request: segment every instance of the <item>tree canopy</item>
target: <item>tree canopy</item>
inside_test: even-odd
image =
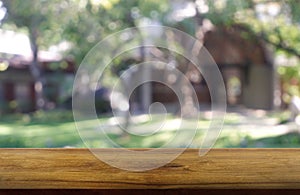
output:
[[[45,48],[63,41],[67,41],[72,44],[71,52],[77,60],[79,62],[91,47],[99,41],[110,34],[126,28],[140,25],[142,20],[148,19],[162,24],[171,26],[177,23],[184,23],[185,31],[192,32],[196,25],[201,25],[202,19],[208,19],[215,25],[224,25],[243,24],[248,27],[254,33],[262,38],[267,42],[274,46],[277,51],[291,55],[300,56],[300,33],[299,29],[300,11],[297,0],[251,0],[247,1],[239,0],[218,0],[212,1],[206,0],[184,1],[156,1],[152,0],[148,1],[142,0],[143,1],[102,0],[67,0],[63,1],[57,0],[51,1],[35,0],[30,2],[19,0],[2,0],[3,4],[2,6],[6,8],[6,16],[2,24],[12,24],[18,29],[23,29],[27,30],[28,34],[37,36],[37,43],[40,48]],[[180,18],[174,13],[181,9],[185,9],[188,5],[193,8],[186,11],[187,12],[193,9],[197,12],[192,15]]]

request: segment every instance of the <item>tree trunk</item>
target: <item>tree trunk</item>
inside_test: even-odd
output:
[[[37,30],[32,30],[30,33],[30,38],[32,54],[32,61],[29,67],[30,67],[30,71],[33,77],[34,81],[35,101],[35,108],[38,110],[44,109],[45,105],[45,101],[43,93],[44,86],[45,80],[44,82],[43,72],[40,66],[39,65],[38,58],[38,54],[37,35]]]

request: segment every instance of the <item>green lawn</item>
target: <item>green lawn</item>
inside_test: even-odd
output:
[[[59,112],[48,113],[44,112],[37,112],[37,113],[30,115],[25,114],[21,115],[2,116],[0,120],[0,146],[3,147],[55,147],[76,146],[80,146],[81,140],[76,130],[74,123],[72,119],[72,113],[66,112],[61,113]]]
[[[159,147],[176,135],[176,128],[172,127],[173,122],[177,123],[177,119],[167,118],[167,123],[172,125],[165,125],[165,129],[160,133],[155,133],[149,136],[142,136],[121,134],[119,129],[113,125],[109,126],[106,130],[107,134],[105,136],[95,125],[95,121],[82,121],[77,123],[85,128],[80,131],[80,136],[76,129],[71,112],[66,111],[54,112],[39,112],[29,115],[20,115],[2,116],[0,120],[0,147],[48,147],[109,147],[108,138],[123,147]],[[159,116],[150,121],[148,120],[143,120],[131,127],[132,132],[142,129],[146,133],[150,130],[158,127],[160,118]],[[111,121],[108,117],[99,119],[99,121],[106,124]],[[188,128],[184,128],[188,132],[193,129],[191,125],[187,124]],[[181,147],[181,143],[176,142],[174,147]],[[208,124],[208,120],[202,123],[204,124]],[[81,137],[83,137],[85,142],[82,141]]]
[[[148,117],[138,120],[137,124],[130,127],[131,133],[136,133],[139,135],[128,135],[121,132],[113,123],[112,119],[108,117],[104,117],[98,120],[103,124],[107,124],[106,135],[95,125],[97,121],[82,121],[77,124],[85,128],[80,131],[80,136],[76,129],[71,111],[56,111],[46,112],[40,111],[33,114],[22,114],[5,116],[1,116],[0,121],[0,147],[48,148],[59,147],[110,147],[108,139],[122,147],[142,147],[153,148],[162,146],[177,135],[176,127],[178,126],[179,120],[169,115],[162,127],[161,121],[161,116],[153,117],[151,121]],[[300,135],[295,131],[281,131],[286,126],[278,126],[280,130],[276,130],[277,126],[272,125],[259,128],[252,126],[251,121],[242,123],[243,119],[242,116],[233,113],[226,115],[224,127],[214,147],[300,147]],[[195,121],[187,120],[181,128],[181,133],[179,138],[172,142],[171,147],[184,147],[186,141],[190,136],[194,129]],[[190,147],[200,147],[204,137],[204,131],[210,124],[209,120],[202,118],[199,122],[199,131],[194,138],[194,140]],[[267,115],[264,120],[275,119],[282,120],[282,115]],[[159,128],[158,127],[162,129],[158,132],[151,132],[151,130]],[[141,132],[145,136],[140,136]]]

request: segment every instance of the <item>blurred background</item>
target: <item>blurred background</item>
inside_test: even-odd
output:
[[[163,129],[150,136],[142,136],[125,133],[116,127],[110,103],[111,84],[124,72],[134,65],[149,59],[156,59],[167,63],[171,63],[189,79],[197,95],[201,114],[200,129],[190,147],[198,147],[203,139],[205,132],[200,130],[209,127],[211,114],[210,107],[211,99],[207,84],[199,71],[187,60],[160,48],[153,48],[118,57],[113,60],[95,91],[95,105],[99,122],[107,124],[111,131],[106,131],[107,135],[93,136],[96,127],[89,127],[90,121],[79,121],[88,128],[82,133],[90,139],[85,139],[86,146],[82,141],[75,127],[72,111],[72,90],[76,71],[89,50],[104,38],[125,28],[149,25],[174,27],[198,39],[208,51],[220,69],[226,89],[228,106],[223,128],[215,147],[300,147],[300,60],[300,5],[298,0],[180,0],[171,1],[141,0],[124,1],[120,0],[34,0],[30,1],[16,0],[0,0],[0,147],[87,147],[107,147],[106,136],[124,147],[159,147],[173,137],[177,129],[181,110],[177,110],[178,99],[172,90],[160,83],[153,82],[149,85],[140,86],[131,95],[128,109],[135,117],[127,121],[135,131],[152,131],[161,121],[160,112],[150,118],[147,114],[150,103],[160,102],[167,108],[168,114]],[[170,35],[169,40],[184,44],[184,39]],[[100,53],[94,60],[97,65],[97,60],[110,57],[107,53]],[[195,127],[187,124],[182,130],[189,131]],[[173,147],[181,147],[182,143],[178,142]]]

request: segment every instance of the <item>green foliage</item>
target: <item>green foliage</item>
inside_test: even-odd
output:
[[[246,14],[244,12],[247,10],[252,8],[252,1],[238,0],[228,0],[226,1],[222,0],[218,0],[216,1],[206,1],[208,5],[209,9],[209,13],[204,14],[204,17],[209,19],[216,25],[231,25],[235,23],[236,23],[236,16],[237,16],[242,13],[242,14]]]
[[[25,29],[30,37],[35,36],[37,37],[37,43],[40,48],[46,49],[50,46],[58,43],[62,41],[60,36],[63,30],[64,24],[71,18],[74,13],[69,10],[73,8],[70,2],[57,0],[49,1],[44,1],[34,0],[29,2],[21,0],[2,0],[3,4],[7,11],[6,17],[4,19],[4,24],[11,24],[10,26],[4,25],[4,27],[10,28],[14,25],[18,28]]]
[[[291,14],[291,19],[292,17],[293,22],[298,23],[299,23],[300,19],[300,8],[299,4],[300,2],[297,0],[286,0],[287,4],[291,6],[289,6]]]
[[[282,66],[278,68],[278,72],[281,78],[283,93],[282,97],[284,102],[287,104],[289,104],[293,96],[297,96],[300,97],[300,65],[296,65],[298,66]]]

